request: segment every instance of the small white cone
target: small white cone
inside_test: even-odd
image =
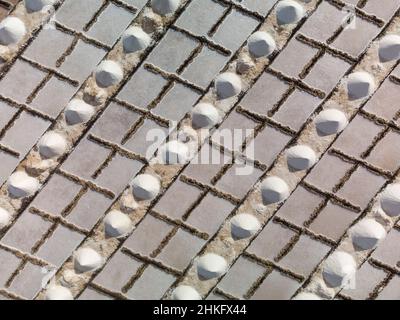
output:
[[[315,119],[316,128],[320,134],[325,135],[329,135],[336,134],[344,130],[348,123],[346,116],[343,112],[336,109],[326,109],[319,114]]]
[[[369,250],[375,248],[386,236],[386,231],[382,225],[373,219],[363,219],[350,229],[349,233],[355,246],[363,250]]]
[[[373,77],[369,73],[365,72],[356,72],[349,75],[347,82],[348,97],[352,100],[356,100],[360,99],[365,98],[371,95],[375,89],[375,81]]]
[[[45,296],[46,300],[73,300],[73,296],[71,292],[68,288],[62,286],[56,285],[52,285],[46,290],[46,294]]]
[[[11,195],[16,198],[22,198],[27,197],[32,195],[39,189],[40,185],[38,180],[28,175],[22,171],[20,171],[11,175],[8,181],[8,190]]]
[[[65,138],[61,135],[55,132],[49,132],[42,137],[38,144],[39,152],[41,156],[45,158],[49,158],[58,157],[65,153],[67,149],[67,142]]]
[[[82,248],[78,250],[77,250],[74,255],[74,259],[75,263],[74,264],[77,271],[82,273],[92,271],[98,269],[103,263],[103,258],[94,250],[90,248]]]
[[[160,148],[161,155],[162,157],[162,161],[166,164],[184,164],[188,161],[189,157],[189,151],[188,147],[184,144],[180,142],[175,140],[167,143]]]
[[[6,17],[0,24],[0,44],[6,46],[17,43],[25,36],[27,31],[24,22],[18,18],[14,17]]]
[[[248,40],[248,45],[249,51],[252,56],[256,58],[267,56],[268,56],[274,52],[276,48],[276,44],[274,39],[273,39],[271,35],[265,32],[259,31],[250,36]]]
[[[354,277],[356,272],[357,265],[353,257],[349,254],[345,252],[340,251],[336,251],[326,260],[323,269],[323,277],[328,286],[335,288],[339,287],[342,288],[347,285],[349,285],[351,281],[354,281]]]
[[[197,105],[193,108],[192,115],[192,121],[193,125],[196,129],[207,128],[211,128],[215,126],[220,120],[220,117],[217,109],[212,105],[208,103],[201,103]]]
[[[0,230],[8,226],[11,221],[11,216],[9,212],[3,208],[0,207]]]
[[[218,97],[222,99],[225,99],[233,97],[237,95],[241,92],[242,88],[242,84],[241,80],[239,76],[233,73],[229,72],[221,74],[216,78],[215,82],[215,86]]]
[[[392,34],[393,35],[384,36],[386,37],[382,38],[379,44],[379,55],[380,59],[382,62],[386,62],[400,59],[400,36]]]
[[[392,217],[396,217],[400,215],[400,184],[391,184],[385,189],[380,197],[380,205],[383,211],[388,215]]]
[[[151,42],[151,37],[140,28],[138,27],[130,27],[124,34],[123,39],[123,43],[124,51],[127,53],[132,53],[146,49],[150,44]]]
[[[291,168],[295,170],[306,170],[312,167],[316,162],[317,158],[315,152],[309,147],[305,145],[296,145],[298,146],[291,147],[286,153],[288,165]]]
[[[305,11],[303,7],[298,3],[294,1],[290,0],[283,0],[278,3],[276,11],[277,20],[280,25],[297,23],[298,21],[302,19],[305,14]]]
[[[117,84],[123,79],[123,70],[121,66],[116,62],[110,60],[106,60],[101,63],[97,68],[95,74],[95,78],[97,83],[99,87],[105,88],[116,85]]]
[[[172,299],[175,300],[201,300],[201,296],[199,294],[193,287],[184,285],[183,285],[176,287],[172,294]]]
[[[74,125],[84,123],[90,120],[93,115],[94,115],[95,111],[94,107],[86,103],[82,100],[78,99],[73,99],[68,105],[64,112],[68,124],[70,125]]]
[[[231,219],[231,226],[232,234],[237,238],[242,239],[250,237],[257,233],[260,229],[261,228],[261,224],[260,223],[256,217],[250,214],[240,214],[238,215],[237,215]]]
[[[172,13],[175,12],[178,8],[180,4],[180,0],[152,0],[151,4],[153,11],[159,14],[164,16]]]
[[[108,236],[117,238],[125,235],[132,230],[133,226],[131,219],[125,214],[119,211],[115,210],[114,210],[109,213],[106,216],[104,220],[105,226],[105,231]]]
[[[264,204],[270,204],[279,203],[283,201],[289,197],[290,192],[288,186],[285,181],[278,177],[271,176],[265,179],[261,186],[261,192]]]
[[[132,182],[132,191],[135,198],[141,200],[152,200],[159,194],[161,186],[159,179],[151,175],[147,174],[143,174],[136,176]]]
[[[197,270],[200,277],[207,279],[215,278],[220,276],[224,274],[227,270],[228,265],[227,264],[226,260],[222,257],[218,255],[212,253],[210,254],[206,254],[200,258],[199,259],[197,263]]]

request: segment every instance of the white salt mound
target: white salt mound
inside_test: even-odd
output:
[[[26,7],[28,12],[36,12],[41,10],[45,7],[47,6],[51,6],[57,1],[55,0],[25,0],[25,7]]]
[[[379,44],[379,55],[380,59],[382,62],[386,62],[400,59],[400,36],[392,34],[393,35],[384,36],[386,37],[382,38]]]
[[[265,32],[259,31],[260,32],[256,32],[249,37],[248,42],[248,47],[249,51],[252,56],[257,58],[261,57],[268,56],[274,52],[276,48],[276,44],[274,39],[269,34]]]
[[[99,87],[106,88],[115,85],[120,82],[123,78],[123,70],[121,66],[116,62],[110,60],[106,60],[101,63],[97,68],[95,74],[96,81]]]
[[[125,52],[127,53],[131,53],[143,50],[145,49],[150,45],[151,41],[151,37],[140,28],[138,27],[131,27],[124,33],[123,40],[123,47]]]
[[[330,135],[338,133],[342,131],[347,126],[348,122],[346,115],[342,112],[336,109],[326,109],[319,114],[315,119],[315,122],[318,132],[324,135]]]
[[[6,17],[0,24],[0,44],[7,46],[8,45],[15,44],[21,40],[25,35],[27,31],[24,22],[18,18],[14,17]]]
[[[208,103],[201,103],[194,107],[194,108],[192,112],[192,121],[193,125],[196,129],[205,128],[209,128],[213,127],[220,121],[220,117],[217,109],[212,105]]]
[[[94,107],[86,103],[82,100],[78,99],[73,99],[68,105],[64,112],[68,124],[70,125],[74,125],[84,123],[90,120],[93,115],[94,115],[95,111]]]
[[[241,92],[242,88],[242,84],[241,80],[239,76],[233,73],[229,72],[221,74],[216,78],[215,83],[215,85],[218,97],[222,99],[225,99],[230,98],[237,95]]]
[[[167,15],[172,13],[176,11],[178,8],[180,4],[180,0],[152,0],[151,5],[154,12],[161,15]]]
[[[125,235],[130,231],[132,230],[132,222],[130,218],[125,214],[119,211],[115,210],[114,210],[109,213],[106,216],[104,220],[105,226],[105,231],[107,235],[113,237],[117,237],[117,238]]]
[[[189,157],[189,151],[188,147],[184,144],[178,141],[174,140],[174,141],[169,142],[164,145],[160,148],[162,159],[165,164],[184,164],[188,161]]]
[[[261,229],[261,225],[260,223],[256,217],[250,214],[241,214],[237,215],[231,219],[231,226],[232,234],[236,237],[240,239],[242,239],[250,237],[257,233],[257,231]]]
[[[62,286],[56,285],[52,285],[54,286],[50,286],[46,291],[46,295],[45,296],[46,300],[73,300],[73,297],[71,291],[67,288]]]
[[[395,216],[399,216],[400,214],[400,184],[391,184],[385,189],[380,198],[380,204],[383,211],[388,215],[393,217]]]
[[[303,300],[307,301],[318,300],[323,300],[320,297],[315,294],[306,292],[301,292],[303,293],[299,293],[295,298],[294,296],[293,300]]]
[[[178,286],[173,292],[172,295],[172,299],[175,300],[201,300],[201,296],[199,294],[193,287],[184,285],[180,285],[182,286]]]
[[[227,264],[226,260],[222,257],[218,255],[212,253],[210,254],[206,254],[200,258],[199,259],[197,265],[197,269],[198,273],[202,278],[209,279],[218,277],[224,274],[227,270],[228,265]]]
[[[27,197],[32,195],[39,189],[40,185],[38,180],[28,175],[23,171],[19,171],[11,175],[8,181],[8,190],[11,195],[16,198],[22,198]]]
[[[264,204],[268,204],[279,203],[283,201],[290,195],[289,188],[285,181],[278,177],[269,177],[265,179],[261,186],[261,191]]]
[[[2,229],[7,226],[8,226],[11,221],[11,216],[9,212],[3,208],[0,207],[0,229]]]
[[[363,219],[350,229],[349,233],[355,246],[363,250],[369,250],[375,248],[386,236],[386,231],[382,225],[373,219]]]
[[[302,19],[305,14],[305,11],[303,7],[298,3],[294,1],[288,0],[283,0],[285,1],[280,1],[277,6],[276,12],[277,18],[278,23],[282,25],[285,24],[292,24],[297,22],[301,19]]]
[[[75,269],[79,272],[85,272],[92,271],[98,268],[102,265],[103,261],[102,257],[94,250],[90,248],[82,248],[78,250],[77,250],[74,255],[74,263]]]
[[[356,271],[356,263],[353,257],[349,254],[341,251],[337,251],[332,254],[325,262],[323,269],[323,277],[328,286],[335,288],[338,287],[343,287],[349,284],[354,278]]]
[[[159,194],[161,186],[160,183],[159,179],[151,175],[147,174],[143,174],[141,175],[137,175],[132,182],[132,189],[134,197],[140,200],[152,200]]]
[[[42,137],[38,144],[39,152],[42,157],[49,158],[58,157],[63,154],[64,154],[67,149],[67,142],[65,138],[61,135],[55,132],[49,132]]]
[[[348,95],[351,100],[355,100],[367,97],[372,94],[375,89],[375,81],[373,77],[369,73],[365,72],[355,72],[348,77],[347,84]]]
[[[310,168],[315,164],[317,159],[316,156],[315,152],[309,147],[305,145],[299,145],[297,146],[291,147],[287,152],[286,154],[287,158],[288,166],[296,170],[305,170]]]

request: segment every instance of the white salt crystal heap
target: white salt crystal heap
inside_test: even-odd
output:
[[[184,285],[183,285],[176,287],[172,294],[172,299],[175,300],[201,300],[201,296],[199,294],[193,287]]]
[[[274,39],[267,33],[262,31],[258,31],[260,32],[256,32],[249,37],[248,42],[248,48],[251,55],[256,58],[267,56],[268,56],[274,52],[276,48],[276,44]]]
[[[228,265],[227,264],[226,260],[222,257],[218,255],[211,253],[210,254],[206,254],[200,258],[199,259],[197,265],[197,269],[199,276],[205,279],[209,279],[218,277],[224,274],[227,270]]]
[[[385,189],[380,198],[380,205],[382,209],[386,214],[390,216],[395,217],[400,215],[400,184],[391,184]]]
[[[162,159],[163,163],[168,164],[184,164],[188,161],[189,157],[189,150],[188,148],[185,144],[178,141],[174,140],[163,145],[160,149]]]
[[[131,219],[125,214],[121,212],[116,210],[112,210],[111,212],[107,214],[104,220],[105,226],[105,231],[108,236],[115,237],[117,238],[125,235],[130,231],[131,231],[133,226],[132,223]]]
[[[367,97],[372,94],[375,89],[375,82],[373,77],[369,73],[361,71],[362,72],[357,72],[353,73],[348,77],[347,84],[348,95],[351,100],[355,100]]]
[[[140,200],[151,200],[155,198],[159,193],[161,187],[159,179],[151,175],[147,174],[143,174],[141,175],[137,175],[132,182],[132,189],[134,197]]]
[[[323,269],[323,277],[328,286],[333,288],[342,287],[349,284],[354,278],[356,271],[356,263],[353,257],[349,254],[345,252],[340,251],[336,251],[326,260]]]
[[[312,167],[315,163],[317,159],[316,156],[315,152],[309,147],[305,145],[299,145],[289,148],[286,154],[288,165],[291,168],[295,170],[306,170]]]
[[[92,271],[99,268],[102,265],[103,261],[102,257],[94,250],[90,248],[82,248],[78,250],[77,250],[74,255],[74,262],[75,270],[82,273],[85,272]]]
[[[86,103],[82,100],[78,99],[73,99],[68,105],[64,112],[67,122],[70,125],[74,125],[82,123],[89,121],[95,112],[95,111],[94,107]]]
[[[59,157],[60,155],[64,154],[67,149],[67,143],[65,138],[61,135],[55,132],[49,132],[42,137],[38,144],[39,152],[42,157],[47,158]]]
[[[7,226],[8,226],[11,221],[11,216],[9,212],[3,208],[0,207],[0,230]]]
[[[215,83],[215,85],[218,97],[222,99],[225,99],[230,98],[237,95],[241,92],[242,88],[242,84],[241,80],[239,76],[233,73],[229,72],[221,74],[216,78]]]
[[[99,87],[106,88],[115,85],[120,82],[123,78],[123,70],[120,65],[116,62],[110,60],[106,60],[101,63],[97,68],[95,74],[96,81]]]
[[[231,230],[233,235],[237,238],[242,239],[250,237],[257,233],[257,231],[261,229],[261,225],[260,223],[256,217],[250,214],[240,214],[238,215],[237,215],[231,219]]]
[[[167,15],[172,13],[176,11],[180,4],[180,0],[152,0],[151,4],[153,11],[161,15]]]
[[[320,134],[325,135],[330,135],[338,133],[342,131],[347,126],[348,122],[346,115],[342,112],[336,109],[326,109],[319,114],[315,119],[316,128]]]
[[[379,44],[379,55],[381,62],[386,62],[400,59],[400,36],[392,34],[393,35],[384,36],[386,37],[382,38]]]
[[[192,121],[193,125],[196,129],[205,128],[209,128],[213,127],[220,121],[220,117],[217,109],[212,105],[208,103],[201,103],[194,107],[194,108],[192,112]]]
[[[25,7],[26,7],[28,12],[35,12],[39,11],[48,6],[52,6],[56,1],[57,0],[25,0]]]
[[[0,24],[0,44],[7,46],[13,44],[15,44],[21,40],[25,35],[27,31],[24,22],[18,18],[14,17],[6,17]]]
[[[128,29],[127,29],[123,36],[123,47],[125,52],[127,53],[131,53],[143,50],[147,48],[150,45],[151,41],[151,37],[146,33],[139,27],[132,27]]]
[[[320,297],[312,293],[305,292],[301,292],[303,293],[299,293],[295,298],[294,296],[293,300],[303,300],[307,301],[316,300],[323,300]]]
[[[265,179],[261,186],[261,191],[262,197],[264,204],[268,204],[279,203],[285,200],[289,195],[289,188],[285,181],[278,177],[273,176]]]
[[[62,286],[56,285],[52,285],[46,290],[46,294],[45,296],[46,300],[73,300],[73,297],[71,291],[67,288]]]
[[[363,250],[369,250],[375,248],[379,243],[381,241],[386,237],[386,232],[382,225],[373,219],[367,219],[362,220],[350,229],[349,233],[355,246]]]
[[[297,22],[301,19],[302,19],[305,14],[304,8],[298,3],[294,1],[290,0],[285,0],[279,2],[276,10],[277,20],[280,25],[287,24],[292,24]]]
[[[20,171],[11,175],[8,181],[8,190],[11,195],[16,198],[22,198],[27,197],[32,195],[39,189],[40,185],[38,180],[28,175],[22,171]]]
[[[153,200],[159,193],[161,187],[159,179],[151,175],[147,174],[141,174],[134,178],[132,182],[132,191],[135,198],[139,200]]]

